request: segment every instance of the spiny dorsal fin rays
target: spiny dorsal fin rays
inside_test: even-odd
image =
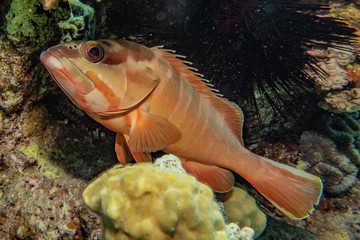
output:
[[[185,64],[193,65],[189,62],[181,59],[187,58],[182,55],[175,54],[175,51],[166,49],[162,49],[162,46],[152,48],[153,51],[163,57],[175,67],[189,82],[202,96],[209,100],[211,104],[224,119],[225,121],[239,141],[243,144],[242,136],[243,116],[241,109],[234,103],[231,102],[226,99],[222,98],[223,95],[219,94],[219,91],[213,88],[215,86],[211,84],[210,85],[210,81],[202,78],[203,76],[202,74],[198,73],[196,68],[191,67]]]

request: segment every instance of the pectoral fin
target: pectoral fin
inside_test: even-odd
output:
[[[177,127],[164,118],[137,110],[137,116],[131,128],[129,138],[129,147],[132,152],[154,152],[163,149],[179,140],[181,137],[181,132],[177,128]]]

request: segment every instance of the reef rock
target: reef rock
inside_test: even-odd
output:
[[[0,37],[0,109],[4,110],[5,112],[10,113],[20,108],[31,91],[29,88],[33,80],[34,76],[34,69],[31,68],[32,64],[28,57],[18,52],[12,47],[11,43],[7,41]]]

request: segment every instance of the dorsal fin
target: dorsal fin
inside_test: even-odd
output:
[[[174,54],[176,52],[172,50],[162,49],[162,45],[157,47],[153,47],[152,50],[158,54],[163,57],[173,65],[189,82],[202,96],[209,100],[211,104],[223,118],[234,134],[243,146],[242,132],[243,120],[243,114],[241,110],[235,103],[231,102],[226,99],[222,97],[218,90],[214,89],[212,84],[210,84],[208,80],[202,78],[204,75],[197,73],[197,69],[189,66],[193,63],[179,59],[180,58],[185,58],[185,56]]]

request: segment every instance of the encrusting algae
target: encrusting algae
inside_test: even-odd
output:
[[[50,160],[50,153],[45,151],[42,151],[39,147],[35,142],[31,142],[28,146],[24,145],[19,147],[19,150],[28,157],[31,158],[35,159],[39,165],[38,168],[41,173],[45,176],[49,178],[58,178],[66,175],[66,173],[62,167],[56,166],[54,162]]]
[[[69,15],[69,10],[65,8],[59,8],[47,14],[45,11],[38,11],[41,4],[39,0],[13,0],[11,3],[10,8],[6,15],[6,21],[5,32],[7,37],[23,51],[27,54],[31,53],[43,46],[47,44],[59,35],[57,29],[57,23],[62,20],[66,19]]]

